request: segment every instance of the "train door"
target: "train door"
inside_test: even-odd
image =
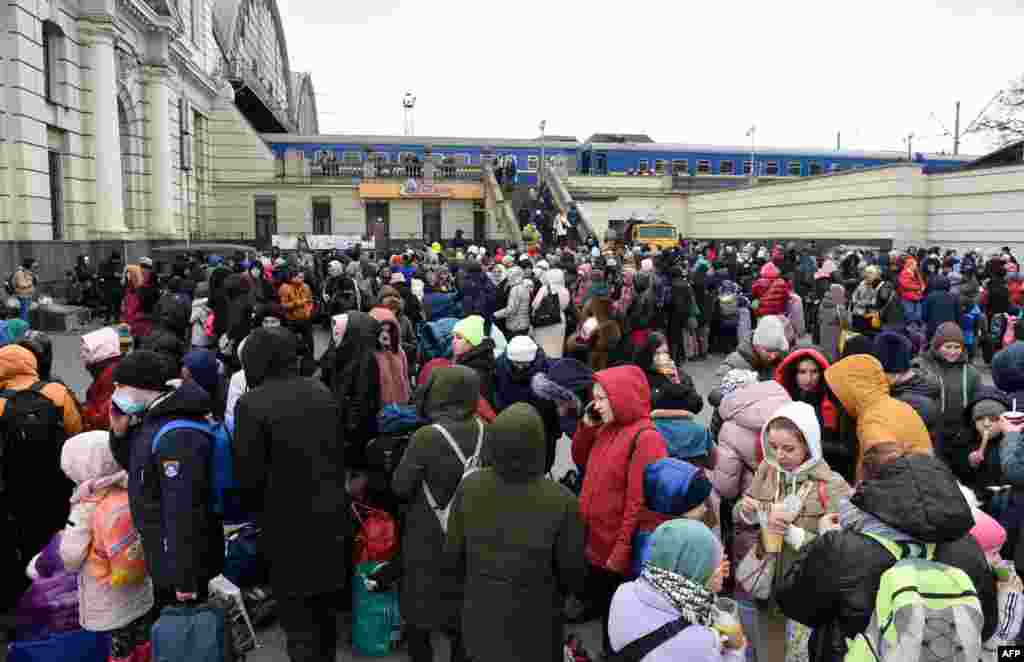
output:
[[[608,175],[607,153],[600,152],[595,154],[594,159],[594,174],[599,175]]]

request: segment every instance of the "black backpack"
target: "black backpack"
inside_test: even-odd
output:
[[[29,453],[38,456],[51,452],[53,467],[59,468],[61,451],[66,435],[64,428],[62,411],[41,392],[46,383],[37,382],[27,389],[19,391],[7,389],[0,391],[0,397],[7,401],[0,422],[0,535],[22,566],[27,562],[20,544],[20,536],[13,516],[18,507],[13,501],[18,495],[9,493],[11,484],[37,480],[38,476],[20,477],[12,482],[13,472],[20,466],[25,466],[22,457]],[[6,552],[0,560],[0,566],[7,566]],[[4,574],[4,568],[0,567],[0,574]],[[6,594],[7,590],[0,590],[0,594]]]
[[[531,323],[533,327],[544,327],[558,324],[562,322],[559,297],[557,293],[549,289],[547,293],[537,308],[532,311],[531,318]]]
[[[7,389],[0,391],[0,397],[7,401],[0,422],[0,461],[11,455],[18,455],[17,451],[11,452],[13,446],[23,444],[55,444],[59,450],[66,438],[63,422],[63,414],[60,408],[41,391],[47,384],[39,380],[26,389],[18,391]],[[0,492],[4,490],[7,481],[0,477]],[[0,476],[6,475],[5,467],[0,464]]]

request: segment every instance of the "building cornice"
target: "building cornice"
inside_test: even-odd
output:
[[[180,40],[176,40],[170,44],[169,49],[171,60],[177,67],[182,76],[187,76],[199,85],[214,98],[226,82],[225,80],[219,87],[216,79],[202,70],[195,62],[189,49]]]
[[[165,30],[170,32],[176,36],[184,30],[180,20],[176,15],[162,16],[146,3],[141,0],[118,0],[117,7],[122,14],[131,19],[144,29],[152,31]]]

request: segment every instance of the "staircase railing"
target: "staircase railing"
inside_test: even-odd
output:
[[[493,167],[487,163],[483,167],[483,178],[485,193],[486,208],[493,213],[499,228],[504,232],[507,242],[512,244],[519,250],[525,249],[521,231],[510,203],[504,199],[504,195],[494,175]]]
[[[560,173],[543,163],[539,166],[543,169],[543,181],[551,191],[553,200],[561,212],[567,215],[572,204],[573,199]],[[592,237],[598,240],[598,235],[594,230],[589,218],[589,213],[582,206],[576,205],[579,216],[578,230],[582,230],[581,237],[585,240]]]

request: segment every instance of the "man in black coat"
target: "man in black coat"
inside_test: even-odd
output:
[[[345,487],[345,457],[340,408],[331,391],[320,382],[297,375],[297,343],[295,334],[281,328],[256,329],[245,342],[242,358],[250,390],[238,400],[233,450],[236,475],[250,508],[262,529],[266,556],[270,564],[270,583],[279,603],[279,615],[288,639],[288,653],[293,662],[333,659],[338,636],[335,611],[343,604],[352,531],[348,514],[349,502]]]
[[[825,533],[811,541],[775,588],[774,596],[785,615],[814,629],[808,648],[811,662],[841,662],[847,651],[846,641],[865,631],[871,618],[882,574],[896,563],[896,558],[878,543],[860,532],[870,532],[893,540],[936,544],[934,560],[963,570],[972,581],[981,603],[984,619],[982,641],[988,640],[996,630],[998,620],[995,578],[980,547],[969,533],[974,524],[973,515],[950,470],[939,459],[924,455],[906,455],[882,464],[865,455],[865,480],[851,498],[852,507],[841,512],[842,530]],[[871,450],[880,449],[893,444],[882,444]]]

